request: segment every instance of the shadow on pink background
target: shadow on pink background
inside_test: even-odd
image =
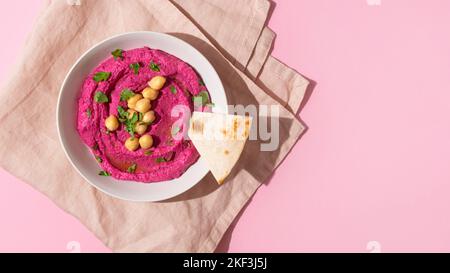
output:
[[[317,83],[309,100],[301,113],[301,118],[309,128],[268,184],[262,186],[220,245],[219,251],[244,252],[283,252],[287,251],[304,252],[363,252],[380,251],[385,252],[450,251],[450,28],[450,2],[445,0],[381,0],[378,6],[376,0],[329,1],[324,0],[278,0],[269,25],[277,34],[274,55]],[[42,195],[5,172],[0,170],[0,251],[69,252],[66,245],[73,240],[79,243],[83,252],[109,251],[75,219],[61,211]],[[40,1],[9,1],[7,8],[0,9],[0,34],[4,40],[0,54],[0,80],[4,81],[16,59],[41,5]]]

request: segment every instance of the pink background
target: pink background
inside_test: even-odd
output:
[[[450,251],[450,0],[382,0],[380,5],[369,5],[370,0],[327,1],[323,0],[278,0],[269,26],[278,34],[273,54],[317,83],[300,116],[309,128],[267,186],[263,185],[220,244],[219,251],[243,252],[256,251],[369,252],[371,246],[384,252]],[[4,171],[0,171],[0,251],[69,252],[66,245],[71,241],[78,241],[83,252],[100,252],[109,250],[72,217],[64,213],[42,195]],[[0,35],[3,41],[0,53],[0,80],[5,81],[41,5],[39,0],[8,1],[0,11]]]

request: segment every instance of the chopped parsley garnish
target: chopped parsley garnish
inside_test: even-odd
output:
[[[126,101],[135,95],[135,94],[131,89],[125,88],[127,89],[123,89],[120,95],[120,101]]]
[[[90,119],[92,115],[92,111],[89,107],[86,111],[86,114],[89,119]]]
[[[139,121],[139,116],[136,112],[134,113],[133,114],[131,118],[129,118],[129,113],[124,110],[123,107],[119,106],[117,108],[119,116],[119,121],[125,125],[125,129],[133,138],[134,136],[136,123]]]
[[[123,123],[124,122],[125,122],[128,117],[128,115],[129,113],[122,108],[124,107],[118,106],[117,109],[119,116],[119,121]]]
[[[138,121],[138,117],[137,113],[133,113],[132,117],[131,118],[126,120],[125,123],[126,127],[126,131],[132,136],[134,136],[135,128],[135,126]]]
[[[136,73],[136,76],[139,72],[140,64],[138,63],[132,63],[131,65],[130,63],[130,67],[133,71],[135,75]]]
[[[158,163],[167,162],[165,158],[163,157],[159,157],[155,159],[156,163]]]
[[[99,172],[98,175],[103,176],[109,176],[111,175],[107,172],[102,170],[102,171]]]
[[[202,91],[198,93],[198,95],[192,97],[194,104],[200,104],[202,106],[206,105],[209,101],[209,96],[207,92],[208,91]]]
[[[137,167],[137,164],[135,163],[133,164],[127,168],[127,172],[130,173],[134,173]]]
[[[170,86],[170,90],[172,94],[176,94],[177,92],[176,88],[174,87],[176,86]]]
[[[95,102],[100,103],[105,103],[109,102],[109,99],[108,98],[103,92],[97,91],[94,96],[94,98]]]
[[[159,65],[155,63],[152,61],[151,61],[149,66],[151,70],[152,70],[156,72],[160,72],[160,70]]]
[[[151,150],[147,150],[143,153],[146,155],[152,155],[153,153],[153,151]]]
[[[93,77],[93,80],[98,83],[99,82],[103,81],[107,81],[109,78],[111,74],[110,72],[100,72],[96,73]]]
[[[168,154],[164,157],[159,157],[155,159],[156,163],[160,163],[167,162],[171,161],[173,159],[174,153],[172,152]]]
[[[121,49],[117,49],[111,52],[111,53],[114,58],[114,60],[117,60],[117,58],[123,59],[123,54],[122,56],[123,50]]]
[[[97,156],[95,156],[95,159],[100,163],[102,163],[102,161],[101,157]]]
[[[93,151],[98,150],[98,143],[95,143],[92,147],[92,149],[95,150]]]
[[[202,79],[200,78],[199,77],[198,82],[200,86],[205,86],[205,85]]]

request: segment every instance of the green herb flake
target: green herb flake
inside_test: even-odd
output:
[[[159,163],[168,162],[172,160],[174,156],[174,153],[172,152],[168,154],[164,157],[159,157],[155,159],[156,163]]]
[[[92,146],[92,150],[96,151],[97,149],[98,151],[98,143],[96,143]]]
[[[200,104],[201,106],[205,106],[209,101],[209,96],[207,92],[208,91],[202,91],[198,93],[198,95],[192,97],[194,104]]]
[[[132,63],[131,65],[130,63],[130,67],[133,71],[135,75],[136,73],[136,76],[139,72],[140,64],[138,63]]]
[[[159,157],[155,159],[156,163],[160,163],[167,162],[165,158],[163,157]]]
[[[172,94],[176,94],[177,92],[176,88],[174,87],[176,86],[170,86],[170,90]]]
[[[198,80],[198,84],[201,86],[205,86],[205,85],[202,79],[200,77]]]
[[[107,81],[111,75],[111,73],[109,72],[98,72],[93,76],[93,80],[98,83],[98,82]]]
[[[117,109],[119,116],[119,121],[123,123],[124,122],[128,119],[128,115],[129,113],[123,109],[123,107],[119,105],[117,108]]]
[[[134,137],[136,123],[138,122],[138,117],[137,113],[133,113],[133,116],[129,119],[127,119],[124,123],[126,128],[125,128],[128,133],[133,137]]]
[[[114,60],[117,60],[119,58],[123,60],[123,58],[124,58],[122,54],[123,52],[123,50],[121,49],[117,49],[111,52],[111,53],[114,58]]]
[[[126,101],[135,95],[136,95],[131,89],[125,88],[127,89],[123,89],[120,95],[120,101]]]
[[[99,172],[98,175],[103,176],[111,176],[111,174],[107,172],[102,170],[102,171]]]
[[[174,137],[179,133],[181,129],[178,125],[174,125],[173,127],[172,125],[171,132],[172,137]]]
[[[124,107],[118,106],[117,109],[119,116],[119,121],[125,125],[125,130],[132,136],[130,137],[134,137],[136,123],[139,121],[139,115],[135,112],[131,118],[129,118],[129,113],[122,108]]]
[[[104,162],[103,161],[101,157],[97,156],[95,156],[95,159],[100,163]]]
[[[130,173],[134,173],[137,167],[137,164],[135,163],[133,164],[127,168],[127,172]]]
[[[148,155],[152,155],[153,153],[153,151],[151,150],[147,150],[143,153],[148,156]]]
[[[108,97],[103,92],[97,91],[94,96],[94,98],[95,102],[100,103],[108,103],[109,101]]]
[[[86,110],[86,114],[89,119],[92,117],[92,112],[91,108],[89,108]]]
[[[152,70],[156,72],[160,72],[160,70],[159,65],[155,63],[152,61],[151,61],[149,66],[151,70]]]

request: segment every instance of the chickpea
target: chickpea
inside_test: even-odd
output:
[[[136,111],[132,109],[129,109],[127,110],[128,114],[128,119],[131,119],[132,118],[134,113],[138,114],[137,111]]]
[[[136,105],[137,101],[138,101],[143,98],[141,94],[137,94],[135,95],[129,99],[127,100],[128,108],[130,109],[134,109]]]
[[[151,135],[144,135],[140,137],[139,140],[140,147],[143,149],[148,149],[152,147],[153,145],[153,139]]]
[[[166,81],[166,78],[162,76],[154,76],[148,83],[148,84],[152,89],[156,90],[160,90],[164,85]]]
[[[159,95],[159,91],[154,89],[150,87],[146,87],[142,92],[143,97],[151,100],[155,100],[158,96]]]
[[[148,112],[151,108],[151,104],[149,99],[143,98],[136,102],[136,103],[135,107],[134,107],[136,111],[143,113]]]
[[[105,119],[105,126],[108,130],[109,131],[114,131],[118,129],[119,125],[119,123],[117,117],[114,115],[110,115],[109,117]]]
[[[154,121],[156,117],[155,116],[155,112],[151,110],[151,111],[146,112],[143,116],[142,118],[142,122],[149,124],[150,124]]]
[[[135,132],[139,134],[139,135],[143,135],[146,131],[148,127],[144,122],[138,122],[135,126]]]
[[[138,149],[139,147],[139,139],[135,137],[131,137],[127,139],[125,143],[125,147],[130,151],[134,151]]]

